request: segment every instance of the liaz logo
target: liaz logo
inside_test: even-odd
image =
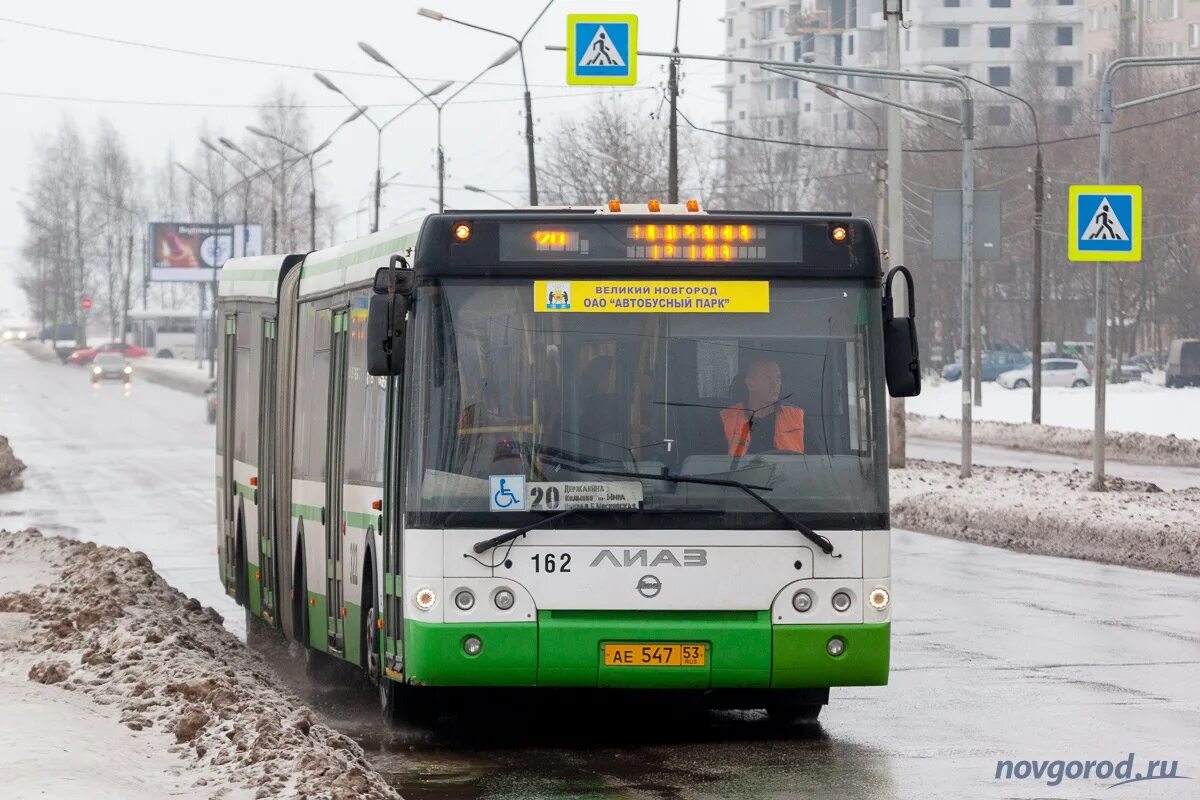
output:
[[[648,549],[622,550],[620,559],[612,550],[602,549],[588,566],[596,567],[606,563],[615,567],[653,567],[663,565],[679,567],[701,567],[707,565],[707,553],[705,549],[690,548],[681,550],[681,556],[668,549],[659,550],[652,558]]]

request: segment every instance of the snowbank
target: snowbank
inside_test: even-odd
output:
[[[316,715],[279,683],[261,659],[221,626],[221,616],[166,585],[142,553],[47,537],[32,530],[0,536],[0,617],[0,730],[13,741],[0,749],[0,774],[5,774],[6,797],[37,796],[152,798],[167,796],[237,798],[400,798],[365,760],[360,746],[317,721]]]
[[[1092,458],[1093,429],[986,421],[974,421],[972,425],[972,440],[977,443],[1031,451],[1057,454],[1083,459]],[[1200,440],[1127,432],[1106,431],[1106,457],[1116,461],[1145,464],[1192,466],[1200,465]],[[959,418],[929,417],[908,413],[906,431],[908,436],[957,442],[961,441],[961,422]],[[1200,407],[1194,413],[1200,415]]]
[[[1106,393],[1106,430],[1200,439],[1200,387],[1170,389],[1141,381],[1108,385]],[[1089,430],[1093,428],[1094,393],[1091,388],[1043,387],[1042,417],[1044,424]],[[982,385],[983,406],[974,408],[973,419],[1017,423],[1029,422],[1030,417],[1032,389],[1009,390],[989,381]],[[961,413],[961,381],[931,382],[925,383],[920,396],[906,400],[906,411],[922,415],[958,419]]]
[[[134,380],[145,380],[196,395],[203,395],[212,379],[208,377],[207,367],[197,368],[196,362],[191,360],[167,359],[145,357],[133,360]]]
[[[23,488],[23,484],[20,474],[27,466],[15,456],[6,436],[0,436],[0,492],[10,492],[19,490]]]
[[[1153,484],[1109,478],[1107,492],[1089,492],[1090,474],[1079,472],[1043,472],[1027,469],[973,467],[973,478],[959,479],[957,465],[909,459],[908,469],[891,471],[892,521],[893,526],[1026,552],[1083,559],[1163,571],[1200,575],[1200,489],[1163,492]]]

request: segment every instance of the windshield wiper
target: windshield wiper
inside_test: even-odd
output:
[[[525,534],[530,531],[544,526],[550,523],[574,514],[586,509],[578,508],[571,508],[553,515],[540,519],[530,524],[479,542],[475,543],[472,549],[477,554],[481,554],[487,550],[508,542]]]
[[[577,469],[575,471],[583,473],[662,481],[674,483],[684,483],[721,486],[736,488],[744,492],[787,522],[796,530],[808,539],[826,554],[836,558],[833,545],[828,539],[763,497],[757,491],[772,491],[772,487],[755,485],[733,480],[674,475],[669,473],[654,475],[617,471]]]

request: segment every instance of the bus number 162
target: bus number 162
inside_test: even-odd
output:
[[[535,566],[535,573],[541,573],[570,572],[571,555],[568,553],[563,553],[557,556],[552,553],[547,554],[535,554],[530,557]]]

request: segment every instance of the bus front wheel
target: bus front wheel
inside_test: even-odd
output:
[[[814,702],[814,697],[810,691],[801,690],[796,692],[778,691],[772,694],[778,695],[769,699],[766,708],[768,717],[773,724],[786,725],[808,723],[816,723],[825,703]]]

